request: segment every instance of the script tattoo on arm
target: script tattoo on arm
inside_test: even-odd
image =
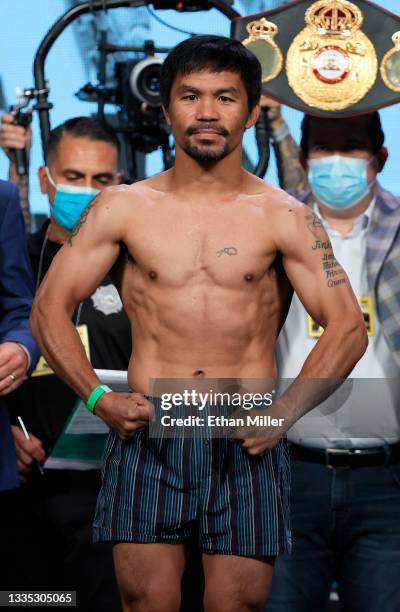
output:
[[[230,247],[225,247],[222,249],[216,252],[218,257],[223,256],[221,255],[225,254],[229,256],[233,256],[237,255],[238,251],[238,249],[232,246],[228,246]]]
[[[343,269],[331,251],[332,247],[330,240],[325,241],[317,239],[312,247],[312,250],[322,250],[323,252],[321,259],[323,269],[325,273],[327,281],[327,287],[332,288],[346,283],[346,277]]]
[[[94,198],[83,211],[78,221],[73,229],[70,234],[68,239],[68,243],[72,248],[72,241],[74,237],[78,234],[82,226],[83,226],[87,219],[89,213],[95,205],[96,201],[96,198]]]

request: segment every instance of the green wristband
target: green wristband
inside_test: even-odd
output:
[[[105,393],[113,391],[106,385],[99,385],[92,391],[88,398],[86,402],[86,405],[88,409],[91,413],[94,413],[94,410],[98,399]]]

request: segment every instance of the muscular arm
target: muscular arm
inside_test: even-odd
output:
[[[101,193],[86,209],[68,241],[55,257],[34,301],[31,318],[32,330],[46,359],[57,374],[61,378],[85,401],[93,390],[100,382],[88,360],[78,334],[70,319],[77,305],[92,294],[116,260],[120,251],[119,243],[125,239],[125,229],[128,224],[126,218],[126,198],[123,188],[117,187]],[[147,424],[150,414],[149,403],[137,394],[108,393],[103,395],[96,404],[96,413],[124,439],[129,438],[133,431]]]
[[[277,440],[303,415],[326,399],[345,379],[366,350],[367,344],[367,335],[361,311],[345,273],[335,258],[327,235],[318,217],[308,208],[288,196],[282,196],[281,204],[274,218],[274,233],[277,251],[282,254],[284,269],[293,287],[307,311],[317,323],[323,327],[324,331],[306,360],[298,376],[287,390],[273,405],[269,412],[272,417],[285,418],[283,428],[273,431],[238,430],[236,437],[245,438],[244,446],[250,454],[257,454],[273,447]]]
[[[280,238],[284,255],[283,263],[289,279],[308,313],[324,328],[324,332],[307,358],[299,375],[302,378],[346,378],[366,350],[368,340],[362,314],[345,272],[334,256],[330,242],[318,216],[307,207],[301,206],[296,211],[296,222],[291,224],[292,235],[288,244],[285,234]]]
[[[44,355],[58,375],[83,398],[87,398],[99,381],[86,357],[84,349],[77,332],[71,320],[72,315],[77,305],[92,294],[113,264],[119,253],[118,241],[122,239],[122,229],[114,210],[118,205],[113,195],[100,195],[86,209],[71,237],[54,259],[34,301],[31,318],[32,329]]]
[[[361,311],[350,285],[346,274],[334,256],[329,239],[317,215],[304,205],[289,200],[281,214],[287,216],[287,222],[280,224],[276,234],[277,247],[283,255],[283,265],[290,281],[305,308],[315,321],[323,327],[324,331],[306,360],[292,389],[289,393],[291,400],[298,394],[296,402],[291,401],[291,418],[296,420],[330,394],[350,372],[366,350],[367,344],[367,336]],[[313,383],[307,384],[295,383],[302,379],[310,379]]]

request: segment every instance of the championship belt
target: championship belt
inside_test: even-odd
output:
[[[329,111],[336,111],[344,109],[363,99],[374,83],[378,72],[378,63],[374,47],[369,39],[361,30],[363,15],[356,5],[346,0],[318,0],[305,12],[305,19],[307,26],[295,38],[289,48],[286,60],[286,71],[289,84],[298,97],[311,107]]]
[[[262,70],[262,83],[265,83],[275,78],[281,71],[283,63],[283,55],[273,38],[278,34],[278,28],[274,23],[267,21],[264,17],[259,20],[251,22],[247,25],[246,29],[250,36],[243,41],[243,45],[249,48],[258,58],[261,64]]]
[[[384,57],[380,68],[382,79],[387,87],[393,91],[400,92],[400,30],[392,36],[392,40],[395,46],[387,52]]]
[[[367,0],[292,0],[274,9],[259,14],[235,18],[232,23],[232,37],[239,40],[258,57],[262,66],[263,92],[284,104],[309,114],[337,118],[367,113],[400,101],[400,17]]]

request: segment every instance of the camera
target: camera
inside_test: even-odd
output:
[[[122,146],[125,175],[129,181],[137,180],[142,174],[140,169],[143,165],[143,156],[160,148],[165,169],[173,164],[173,149],[170,139],[170,129],[165,119],[161,105],[160,84],[161,71],[163,60],[155,55],[156,50],[153,41],[146,41],[143,47],[124,48],[108,43],[106,33],[102,32],[99,48],[100,54],[105,60],[100,62],[99,81],[95,85],[88,83],[77,92],[77,97],[84,101],[96,102],[98,106],[97,116],[110,122],[120,138]],[[141,56],[130,60],[115,62],[114,73],[111,77],[106,71],[106,63],[105,59],[108,54],[122,51],[131,51]],[[120,108],[115,116],[105,116],[105,104],[112,104]],[[156,51],[163,53],[170,51],[163,48]]]
[[[161,106],[160,83],[161,67],[164,60],[153,56],[138,61],[137,63],[133,63],[131,72],[129,76],[129,83],[133,96],[144,103],[154,107]]]

